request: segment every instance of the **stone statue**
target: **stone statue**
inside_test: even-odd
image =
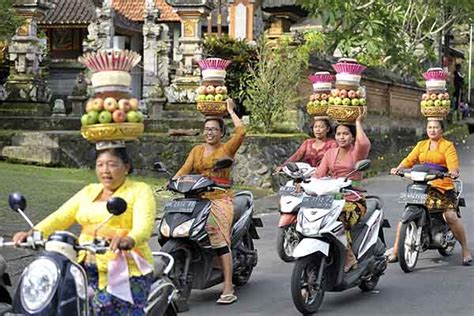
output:
[[[86,96],[87,94],[88,83],[86,77],[83,72],[80,72],[76,78],[74,87],[73,88],[71,95],[74,96]]]

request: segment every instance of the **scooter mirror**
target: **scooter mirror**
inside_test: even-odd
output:
[[[214,171],[215,171],[228,168],[231,167],[234,161],[231,159],[227,158],[225,159],[221,159],[217,161],[214,165]]]
[[[356,171],[364,171],[369,169],[371,164],[371,161],[368,159],[358,161],[355,165],[354,168]]]
[[[297,165],[295,164],[297,163],[292,162],[288,162],[290,163],[286,164],[286,168],[287,167],[289,171],[293,172],[297,172],[299,169]]]
[[[127,204],[125,200],[119,197],[113,197],[108,200],[106,205],[108,212],[116,216],[118,216],[125,212],[127,208]]]
[[[16,212],[17,212],[19,208],[22,212],[23,211],[26,209],[27,205],[25,197],[20,193],[19,192],[15,192],[10,194],[8,199],[9,205],[12,210]]]

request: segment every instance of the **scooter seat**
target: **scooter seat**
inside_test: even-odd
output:
[[[234,216],[233,223],[237,222],[242,216],[245,212],[251,206],[253,197],[252,193],[248,191],[240,191],[242,192],[237,192],[234,197]]]
[[[379,197],[375,196],[367,196],[366,199],[366,206],[367,208],[366,213],[362,220],[358,224],[363,224],[369,219],[376,209],[382,209],[383,206],[383,202]]]

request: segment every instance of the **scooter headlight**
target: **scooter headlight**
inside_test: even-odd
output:
[[[170,228],[165,219],[164,217],[161,221],[160,230],[161,235],[165,237],[170,237]]]
[[[84,299],[86,298],[87,292],[87,285],[85,277],[85,274],[76,266],[71,264],[70,268],[70,272],[74,279],[76,287],[76,291],[79,298]]]
[[[195,219],[191,219],[177,226],[173,231],[173,237],[188,237],[189,235],[190,230]]]
[[[48,306],[54,294],[58,281],[60,273],[58,268],[55,262],[47,258],[41,258],[32,262],[25,270],[21,283],[21,302],[26,311],[30,313],[36,313]]]

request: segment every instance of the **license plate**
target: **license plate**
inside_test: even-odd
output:
[[[171,201],[165,205],[164,211],[168,213],[192,213],[195,207],[197,202],[195,201]]]
[[[410,204],[425,204],[426,201],[428,196],[426,193],[406,192],[400,194],[400,196],[399,203]]]
[[[283,186],[285,187],[280,187],[278,194],[281,196],[287,196],[289,195],[298,196],[302,195],[302,192],[295,192],[295,190],[296,188],[292,186]]]
[[[307,197],[303,198],[301,206],[307,208],[330,209],[332,205],[334,200],[334,196],[318,196],[316,197]]]

